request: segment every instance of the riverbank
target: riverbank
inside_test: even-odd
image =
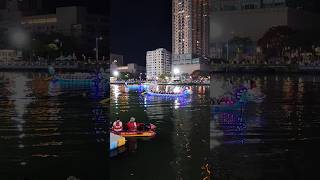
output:
[[[255,73],[253,74],[262,73],[268,73],[287,74],[292,74],[296,73],[307,74],[320,74],[320,66],[312,66],[292,65],[236,65],[231,64],[227,65],[214,65],[210,66],[212,67],[211,73]]]
[[[210,83],[156,83],[159,85],[174,85],[189,86],[210,86]],[[139,82],[127,82],[129,83],[121,82],[112,82],[109,84],[120,85],[125,85],[123,84],[132,85],[138,85],[141,83]],[[147,82],[140,82],[143,83],[149,83]]]

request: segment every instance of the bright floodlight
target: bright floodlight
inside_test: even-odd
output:
[[[118,77],[119,76],[119,72],[118,71],[114,71],[113,74],[114,77]]]
[[[178,75],[180,72],[181,71],[177,68],[176,67],[173,71],[175,75]]]
[[[174,93],[181,93],[181,89],[180,88],[176,86],[173,90]]]
[[[20,48],[21,47],[26,47],[28,42],[29,38],[28,34],[23,30],[21,29],[16,29],[12,30],[12,31],[10,35],[10,40],[13,45]]]

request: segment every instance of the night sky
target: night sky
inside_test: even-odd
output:
[[[89,7],[89,11],[91,12],[95,12],[99,14],[109,14],[110,12],[110,0],[43,0],[43,2],[45,9],[49,10],[54,11],[56,7],[71,6],[82,6]]]
[[[171,51],[171,0],[111,0],[111,41],[110,43],[112,52],[124,55],[125,63],[133,62],[145,66],[145,55],[146,51],[158,48],[165,48]]]

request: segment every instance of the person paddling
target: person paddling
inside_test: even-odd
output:
[[[117,119],[113,124],[112,130],[118,132],[124,131],[123,130],[123,125],[120,119],[118,117]]]
[[[129,122],[127,123],[128,131],[137,131],[137,123],[135,122],[135,118],[133,117],[131,117]]]

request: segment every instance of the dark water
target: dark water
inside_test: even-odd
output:
[[[132,116],[136,117],[136,121],[154,123],[157,127],[157,135],[152,139],[128,139],[126,148],[123,153],[111,158],[110,167],[111,180],[124,179],[157,179],[161,180],[168,179],[203,179],[206,175],[202,167],[208,164],[209,142],[209,122],[210,107],[208,102],[209,87],[194,87],[195,95],[190,98],[145,97],[134,91],[126,93],[123,86],[112,86],[111,91],[111,108],[112,120],[118,115],[123,121],[127,121]]]
[[[217,75],[212,78],[218,78],[224,81],[230,79],[239,83],[252,79],[256,80],[258,86],[267,97],[262,104],[249,103],[244,112],[228,112],[216,114],[211,113],[209,102],[209,89],[202,95],[195,95],[190,99],[182,99],[178,106],[179,100],[151,97],[147,99],[135,92],[124,93],[124,87],[113,87],[111,109],[112,119],[119,115],[122,120],[127,120],[131,116],[135,116],[138,121],[155,123],[158,127],[156,137],[148,140],[134,139],[128,139],[127,146],[116,155],[112,153],[110,164],[111,180],[122,179],[177,179],[192,180],[196,179],[239,180],[254,180],[269,179],[274,180],[299,179],[318,179],[318,173],[320,135],[320,77],[311,76],[283,75],[254,76],[238,75]]]
[[[320,158],[319,152],[320,134],[320,100],[319,96],[320,84],[320,77],[308,76],[285,76],[224,76],[221,78],[242,82],[245,80],[252,79],[256,80],[258,85],[267,96],[266,100],[260,104],[249,104],[244,113],[232,113],[212,114],[213,119],[211,123],[210,137],[211,141],[210,148],[210,164],[214,175],[214,179],[234,179],[239,180],[258,179],[270,179],[274,180],[287,179],[316,179],[313,177],[319,177],[318,169],[318,165]]]
[[[45,74],[35,73],[2,73],[0,75],[0,175],[0,179],[17,179],[28,178],[33,180],[40,179],[56,179],[54,180],[66,179],[70,176],[75,176],[82,180],[87,179],[107,179],[107,161],[108,157],[106,141],[106,135],[107,107],[101,106],[98,102],[98,98],[89,95],[90,91],[86,92],[82,91],[70,91],[70,89],[65,92],[60,88],[61,94],[53,97],[48,92],[49,83],[45,80]]]

